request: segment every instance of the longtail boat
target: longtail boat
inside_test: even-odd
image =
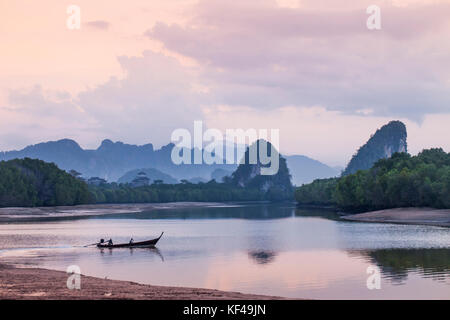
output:
[[[138,242],[133,242],[117,244],[108,244],[108,242],[98,243],[97,242],[97,247],[100,248],[148,248],[155,247],[155,246],[160,239],[164,233],[163,231],[160,236],[157,238],[150,240]]]

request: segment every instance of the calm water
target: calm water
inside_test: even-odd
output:
[[[450,299],[450,229],[438,227],[363,223],[341,221],[333,213],[317,210],[300,210],[289,204],[268,205],[252,204],[251,205],[205,208],[164,210],[132,214],[111,215],[73,220],[65,219],[23,223],[0,224],[0,261],[63,270],[70,265],[79,265],[83,274],[160,285],[200,287],[253,293],[305,298],[356,299],[389,299],[393,298],[422,299]],[[128,241],[131,236],[137,241],[158,236],[161,231],[166,231],[156,249],[123,249],[105,250],[77,247],[94,242],[100,238],[112,237],[115,242]],[[381,290],[368,290],[366,283],[368,266],[377,266],[381,272]]]

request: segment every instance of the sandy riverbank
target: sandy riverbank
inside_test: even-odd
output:
[[[132,213],[157,210],[198,207],[210,207],[225,206],[228,204],[211,202],[173,202],[169,203],[147,203],[125,204],[98,204],[88,205],[68,206],[46,207],[37,207],[33,208],[19,207],[0,208],[0,222],[6,222],[32,220],[36,220],[44,218],[84,217],[89,216],[128,213]]]
[[[212,300],[235,300],[233,299],[254,300],[284,299],[280,297],[257,295],[196,288],[174,287],[145,285],[132,282],[97,278],[81,275],[81,290],[69,290],[67,287],[68,274],[64,272],[37,268],[16,268],[12,266],[0,265],[0,299],[43,299],[48,300],[61,299],[65,300],[78,299],[90,299],[88,300],[109,299],[166,300],[176,299],[179,300],[199,300],[203,299]]]
[[[450,227],[450,209],[418,208],[396,208],[394,209],[389,209],[369,212],[358,214],[342,216],[342,219],[354,221],[367,222],[392,223],[422,225],[426,225],[446,227]]]

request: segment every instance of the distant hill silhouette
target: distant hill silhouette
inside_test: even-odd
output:
[[[85,178],[98,177],[111,181],[117,181],[130,172],[143,169],[148,170],[154,170],[155,178],[148,172],[148,177],[152,180],[162,174],[168,176],[159,180],[175,183],[169,177],[179,181],[183,179],[197,181],[208,181],[215,178],[218,183],[225,176],[230,176],[236,169],[238,165],[223,165],[219,164],[209,165],[204,164],[192,165],[174,165],[171,160],[171,154],[174,144],[170,143],[158,149],[154,149],[153,144],[146,144],[141,146],[108,140],[104,140],[98,148],[91,150],[81,148],[77,142],[69,139],[64,139],[56,141],[45,142],[30,146],[18,151],[0,152],[0,160],[8,160],[27,157],[55,163],[60,168],[67,171],[75,170],[81,173]],[[338,170],[325,165],[315,160],[302,156],[286,156],[287,163],[291,171],[293,184],[300,185],[318,178],[332,177],[339,174]]]
[[[0,160],[7,160],[27,157],[55,163],[58,167],[67,171],[72,169],[81,173],[85,177],[90,177],[94,176],[103,178],[109,181],[116,181],[129,171],[141,168],[154,168],[179,180],[201,177],[209,181],[212,173],[215,169],[221,168],[230,171],[234,171],[237,165],[215,164],[211,165],[201,164],[187,164],[175,165],[171,160],[171,154],[172,150],[175,145],[171,143],[159,149],[155,150],[152,144],[147,144],[140,146],[105,140],[101,143],[100,147],[94,150],[90,150],[82,149],[75,141],[68,139],[41,143],[35,145],[29,146],[19,151],[0,152]]]
[[[400,121],[392,121],[377,130],[373,136],[363,146],[359,148],[356,154],[352,158],[343,173],[343,175],[348,175],[354,173],[359,170],[365,170],[371,168],[377,160],[384,158],[389,158],[393,154],[397,152],[407,152],[407,135],[406,126]]]
[[[200,177],[195,177],[188,180],[189,183],[197,184],[200,183],[205,183],[209,181],[205,179]]]
[[[178,183],[178,180],[169,175],[164,173],[159,170],[152,168],[147,168],[143,169],[137,169],[129,171],[122,176],[122,177],[118,179],[118,183],[130,183],[137,177],[140,172],[143,172],[147,175],[145,176],[150,179],[150,183],[152,183],[157,180],[161,180],[166,184],[173,184]]]
[[[299,155],[294,155],[290,156],[285,156],[289,170],[292,177],[292,183],[295,185],[300,186],[303,184],[309,183],[316,179],[329,178],[339,176],[341,172],[338,168],[334,168],[326,165],[318,161],[305,156]]]
[[[222,169],[215,169],[211,174],[211,179],[213,179],[217,182],[222,182],[224,177],[229,176],[231,176],[232,172],[233,171],[229,171]]]

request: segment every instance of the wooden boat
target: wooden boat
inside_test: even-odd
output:
[[[100,248],[148,248],[155,247],[155,246],[160,239],[164,233],[163,231],[160,236],[157,238],[150,240],[145,241],[128,243],[114,244],[111,245],[106,242],[102,243],[97,243],[97,247]]]

